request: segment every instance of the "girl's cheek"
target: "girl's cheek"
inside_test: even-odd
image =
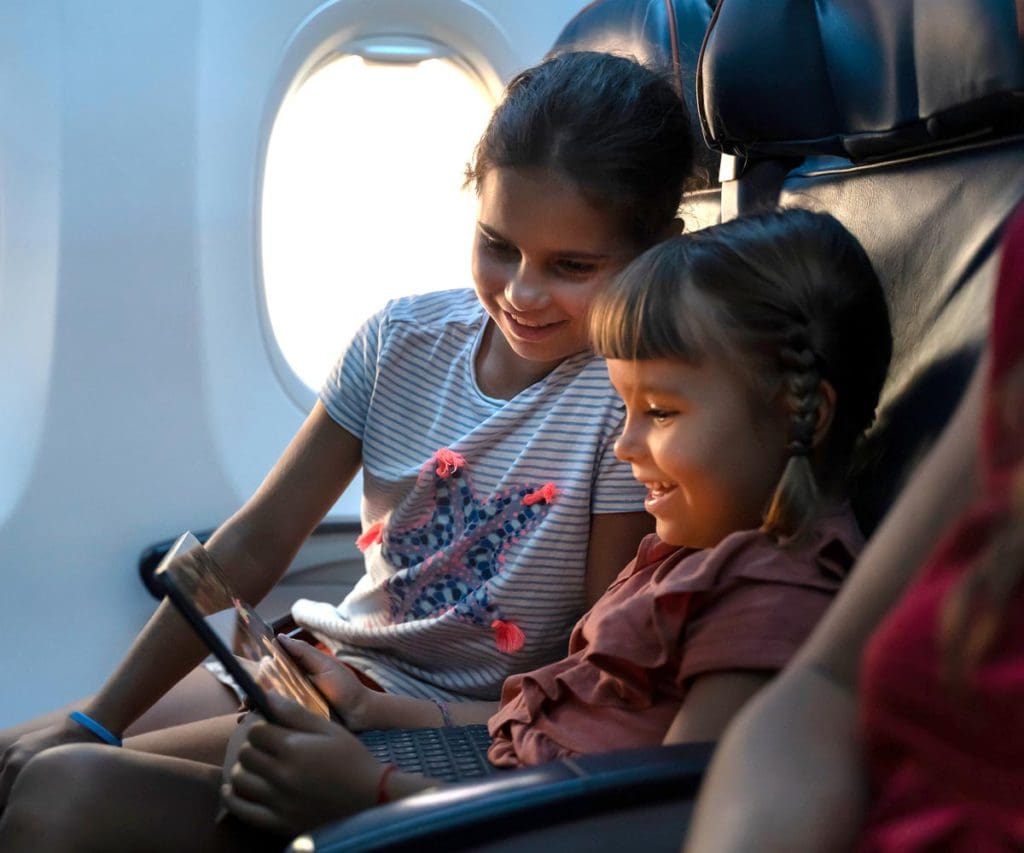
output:
[[[568,313],[577,318],[582,318],[587,315],[593,302],[598,294],[605,285],[605,279],[594,281],[582,285],[578,285],[573,292],[565,297],[563,302],[569,306]]]
[[[476,283],[476,287],[489,293],[497,293],[503,290],[505,286],[501,273],[501,266],[489,261],[482,261],[473,268],[473,278]]]

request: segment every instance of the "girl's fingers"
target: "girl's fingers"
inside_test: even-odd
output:
[[[311,644],[296,639],[280,633],[278,639],[287,652],[310,674],[316,675],[331,671],[338,666],[337,660],[332,656],[326,654]]]
[[[270,693],[267,698],[272,712],[281,725],[279,728],[285,728],[300,732],[324,734],[329,732],[333,724],[327,720],[314,714],[293,701],[274,693]]]
[[[234,793],[231,785],[225,784],[221,787],[221,799],[227,811],[242,821],[258,828],[282,834],[287,834],[292,830],[276,813],[273,809],[265,805],[248,801]]]
[[[246,743],[239,752],[236,763],[231,772],[233,779],[236,772],[245,772],[262,778],[270,785],[278,789],[289,788],[289,781],[286,777],[287,772],[281,761],[268,753],[263,751],[251,743]]]
[[[246,737],[247,744],[275,758],[282,758],[287,756],[289,752],[288,739],[292,733],[291,729],[271,724],[261,720],[250,727]]]
[[[251,803],[269,806],[276,802],[276,791],[274,785],[259,773],[253,772],[242,765],[240,756],[239,762],[234,765],[229,776],[229,785],[234,794]]]
[[[315,750],[324,737],[331,737],[339,726],[299,708],[306,717],[296,718],[287,718],[275,709],[283,725],[273,725],[262,721],[252,726],[246,735],[247,744],[275,759],[284,760],[300,749],[311,749]],[[298,724],[308,725],[306,729],[299,729]]]
[[[282,646],[308,674],[311,681],[334,708],[342,720],[348,720],[348,715],[360,702],[360,697],[367,691],[351,670],[332,655],[323,652],[310,644],[282,635],[278,635]]]

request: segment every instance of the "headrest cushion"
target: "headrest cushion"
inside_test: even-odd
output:
[[[858,161],[980,134],[1000,124],[1018,122],[1024,115],[1024,58],[1015,0],[831,0],[825,3],[808,0],[721,0],[710,26],[698,71],[698,98],[703,131],[710,146],[726,153],[780,156],[837,155]]]
[[[693,89],[699,52],[712,12],[712,4],[705,0],[597,0],[584,8],[566,26],[556,41],[554,50],[594,50],[629,55],[650,66],[673,69],[681,92]]]
[[[671,73],[689,111],[693,124],[693,133],[699,170],[707,176],[699,184],[714,184],[718,169],[718,154],[707,149],[702,140],[697,118],[696,71],[703,39],[712,16],[713,0],[596,0],[579,12],[565,27],[552,48],[552,53],[569,50],[593,50],[631,56],[646,65]]]

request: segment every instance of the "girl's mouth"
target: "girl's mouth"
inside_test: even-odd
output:
[[[677,486],[671,483],[646,482],[648,493],[645,499],[645,510],[652,515],[656,515],[663,506],[671,497],[675,493]]]
[[[568,321],[559,321],[548,323],[538,324],[520,319],[507,311],[503,311],[509,330],[519,339],[530,342],[541,341],[562,328]]]

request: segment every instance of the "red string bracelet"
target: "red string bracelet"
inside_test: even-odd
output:
[[[385,766],[379,778],[377,789],[377,797],[376,801],[377,805],[382,805],[392,801],[386,789],[386,784],[391,774],[399,769],[396,765],[392,763]]]

